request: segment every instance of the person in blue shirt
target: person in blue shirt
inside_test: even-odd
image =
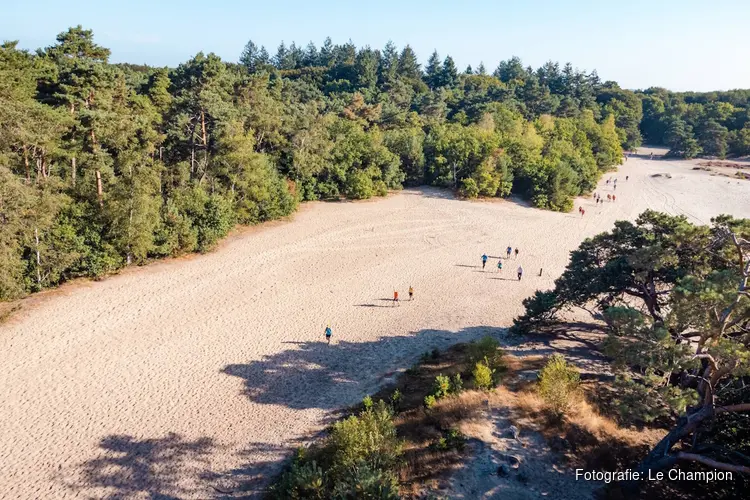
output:
[[[502,271],[502,267],[503,267],[501,259],[498,259],[498,263],[497,266],[498,272]]]
[[[483,254],[481,258],[482,260],[482,268],[485,269],[486,263],[488,259],[487,255],[485,254]]]
[[[330,342],[332,334],[332,330],[330,326],[331,325],[328,325],[325,330],[325,334],[328,345]]]
[[[506,258],[510,258],[512,251],[512,250],[511,246],[508,246],[506,250]]]

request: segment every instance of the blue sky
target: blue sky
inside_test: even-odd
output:
[[[30,49],[52,45],[56,34],[77,23],[94,30],[96,41],[112,50],[112,61],[174,66],[200,51],[214,52],[227,61],[236,61],[248,38],[267,47],[272,56],[281,40],[305,45],[311,40],[319,46],[327,35],[337,44],[351,40],[358,46],[381,48],[390,39],[400,47],[409,42],[424,63],[434,48],[443,57],[450,53],[462,70],[468,63],[476,67],[481,60],[491,72],[500,60],[516,55],[535,68],[549,60],[568,62],[584,70],[596,69],[603,80],[616,80],[625,88],[666,87],[675,90],[715,90],[750,87],[750,35],[750,0],[588,0],[402,1],[385,0],[365,2],[324,0],[310,1],[170,0],[161,1],[5,0],[0,19],[0,40],[20,40],[20,46]]]

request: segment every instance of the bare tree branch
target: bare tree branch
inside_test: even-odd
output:
[[[680,460],[687,460],[700,463],[716,469],[747,474],[750,474],[750,467],[725,463],[714,460],[697,454],[682,452],[678,452],[675,457]]]

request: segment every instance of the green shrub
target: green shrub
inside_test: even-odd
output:
[[[553,413],[557,416],[562,416],[568,411],[574,400],[578,392],[580,383],[580,377],[576,368],[568,364],[563,356],[559,354],[553,354],[549,359],[539,375],[539,384],[538,388],[539,394]]]
[[[488,366],[494,370],[502,369],[503,363],[503,351],[499,349],[499,342],[493,337],[488,335],[476,341],[471,342],[468,347],[468,358],[471,365],[473,365],[483,360]]]
[[[467,178],[462,180],[461,185],[459,192],[460,196],[467,198],[477,198],[479,194],[479,189],[477,184],[475,180],[471,178]]]
[[[390,398],[391,402],[391,403],[394,408],[394,409],[398,408],[403,398],[403,396],[399,389],[395,389]]]
[[[392,418],[393,413],[390,407],[381,400],[371,408],[363,411],[359,416],[352,416],[342,421],[335,423],[327,441],[326,450],[330,452],[332,459],[331,473],[340,477],[360,466],[366,465],[374,469],[388,469],[395,466],[401,453],[401,444],[396,434],[396,430]]]
[[[489,367],[486,361],[481,361],[476,363],[472,373],[474,386],[478,389],[483,390],[490,390],[494,385],[494,370]]]
[[[397,437],[391,408],[383,400],[373,405],[369,396],[362,399],[366,409],[356,416],[352,416],[335,424],[322,446],[299,450],[290,468],[282,474],[271,490],[271,497],[281,499],[323,499],[334,498],[397,499],[398,481],[395,473],[402,453],[402,445]]]
[[[450,429],[449,431],[444,433],[440,438],[431,445],[435,449],[442,451],[445,451],[453,449],[458,450],[462,450],[465,446],[466,440],[466,436],[456,429]]]
[[[210,195],[206,201],[203,210],[195,220],[194,224],[198,232],[198,249],[202,252],[209,250],[222,238],[227,235],[229,231],[235,223],[235,214],[231,203],[226,199],[218,195]]]
[[[346,194],[349,199],[367,199],[373,197],[374,189],[372,178],[365,172],[360,170],[356,170],[349,173],[346,182]]]
[[[388,188],[385,182],[381,180],[378,180],[374,182],[374,191],[377,196],[381,196],[382,197],[387,196],[388,192]]]
[[[285,499],[322,499],[326,498],[325,489],[325,483],[323,470],[319,467],[315,461],[304,463],[296,460],[289,470],[282,474],[277,483],[272,488],[271,493],[272,498]]]
[[[446,438],[449,448],[454,449],[461,450],[464,448],[466,441],[466,436],[457,429],[450,429],[447,434]]]
[[[353,470],[349,475],[335,485],[332,492],[331,498],[342,499],[385,500],[395,500],[399,498],[398,492],[399,486],[395,473],[391,471],[372,467],[368,465],[362,465]]]
[[[441,374],[436,377],[433,387],[432,393],[436,399],[440,399],[448,396],[451,392],[451,381],[449,377]]]
[[[427,395],[424,399],[424,406],[428,409],[430,409],[435,406],[435,405],[437,401],[435,397],[436,396],[429,394],[431,395]]]
[[[460,373],[456,373],[451,380],[450,393],[454,395],[460,394],[463,389],[463,382]]]
[[[373,402],[372,398],[368,395],[363,398],[362,403],[365,410],[370,410],[373,406]]]

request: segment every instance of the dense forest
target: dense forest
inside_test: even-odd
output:
[[[81,276],[100,276],[132,263],[210,248],[236,224],[252,224],[289,215],[300,201],[344,198],[363,199],[409,185],[427,184],[453,188],[465,197],[522,195],[541,208],[570,211],[574,197],[591,191],[602,173],[620,163],[623,150],[639,146],[642,132],[648,139],[673,144],[680,127],[689,143],[694,129],[699,135],[695,148],[672,145],[674,153],[716,152],[715,134],[727,139],[730,152],[744,152],[738,145],[747,144],[747,98],[738,93],[716,96],[699,105],[699,97],[652,91],[640,94],[600,80],[595,72],[587,73],[551,62],[535,70],[515,58],[502,61],[490,75],[482,64],[459,72],[453,59],[433,53],[423,67],[409,45],[399,50],[390,42],[381,50],[325,41],[321,47],[280,44],[274,56],[249,41],[237,63],[226,63],[214,54],[199,54],[174,69],[109,63],[110,50],[95,44],[93,33],[78,26],[58,35],[56,44],[33,53],[19,49],[15,41],[0,45],[0,300],[12,299]]]
[[[700,155],[712,156],[723,158],[728,155],[737,156],[750,155],[750,90],[735,90],[724,92],[696,93],[674,93],[661,88],[651,88],[640,94],[642,100],[643,116],[640,128],[644,138],[648,143],[669,145],[671,155],[690,158]]]

